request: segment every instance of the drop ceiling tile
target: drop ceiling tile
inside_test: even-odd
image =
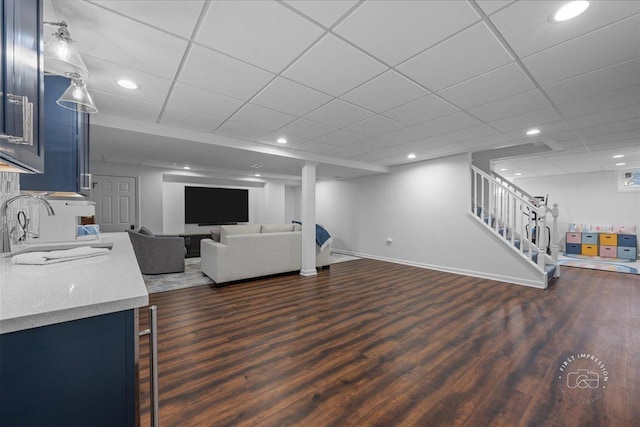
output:
[[[198,115],[210,117],[225,120],[243,105],[243,102],[229,97],[180,83],[176,83],[168,103],[168,107]]]
[[[440,137],[447,141],[452,142],[462,142],[483,137],[497,136],[501,134],[489,125],[483,124],[477,125],[457,130],[440,135]]]
[[[455,143],[451,143],[442,146],[430,148],[417,153],[419,157],[432,157],[430,158],[445,156],[467,152],[469,151],[467,148],[460,144]]]
[[[159,104],[163,104],[167,96],[172,83],[172,80],[129,68],[122,65],[105,61],[85,55],[83,58],[87,66],[91,71],[91,76],[87,85],[90,90],[96,90],[138,100]],[[123,88],[115,82],[120,79],[127,79],[138,83],[141,86],[136,90],[131,90]]]
[[[438,93],[444,99],[461,108],[470,108],[514,95],[531,89],[534,87],[532,83],[526,75],[515,62],[508,65],[448,88]]]
[[[423,151],[431,148],[438,147],[449,144],[451,143],[439,136],[435,136],[417,140],[406,143],[400,144],[396,147],[403,150],[408,153],[410,152]]]
[[[385,112],[384,115],[397,121],[410,125],[414,125],[453,113],[459,110],[435,95],[430,95],[412,102]]]
[[[162,104],[155,104],[129,98],[123,97],[109,93],[101,92],[93,89],[90,93],[100,113],[109,114],[147,122],[156,122],[160,113],[162,108]]]
[[[196,23],[205,2],[200,0],[199,1],[191,0],[170,1],[164,0],[160,2],[156,1],[140,0],[133,1],[109,0],[94,0],[93,3],[114,11],[118,13],[156,27],[165,31],[179,35],[186,38],[190,38],[193,32]]]
[[[368,1],[363,4],[335,28],[335,32],[390,65],[395,65],[461,30],[479,19],[478,15],[466,2],[454,1]]]
[[[611,134],[619,132],[640,130],[640,118],[635,118],[617,121],[610,124],[600,125],[601,126],[583,127],[576,130],[576,133],[582,137],[591,137]]]
[[[595,71],[548,85],[543,88],[553,101],[558,104],[626,87],[640,84],[640,59],[636,59],[621,63]]]
[[[178,80],[183,83],[242,100],[248,100],[269,82],[275,76],[268,72],[200,46],[194,45],[186,61]]]
[[[328,2],[325,0],[285,0],[284,2],[319,23],[325,27],[330,27],[354,6],[358,2],[350,0],[332,1]]]
[[[636,105],[619,108],[602,112],[582,116],[575,118],[569,119],[569,123],[576,129],[603,125],[636,118],[640,117],[640,110]]]
[[[220,120],[183,111],[171,108],[166,108],[159,123],[180,128],[190,129],[210,133],[222,124],[222,120]]]
[[[566,120],[560,120],[553,122],[548,122],[536,125],[534,126],[542,131],[538,136],[527,136],[526,131],[529,127],[533,127],[535,122],[543,121],[545,118],[552,117],[553,113],[548,112],[546,109],[535,111],[535,116],[537,119],[534,123],[527,120],[527,114],[522,115],[514,118],[514,122],[521,120],[521,124],[524,121],[531,123],[517,129],[509,131],[502,131],[508,136],[515,141],[523,144],[531,142],[542,141],[549,135],[557,133],[571,130]],[[501,124],[505,127],[511,127],[508,122]],[[533,122],[534,116],[531,116],[531,119]]]
[[[305,118],[331,126],[338,128],[341,128],[356,123],[375,114],[343,101],[339,99],[335,99],[329,103],[306,115]]]
[[[502,8],[514,2],[512,0],[475,0],[481,8],[485,14],[490,15]]]
[[[280,131],[276,131],[264,137],[258,138],[257,141],[261,143],[276,146],[282,148],[294,148],[302,144],[307,142],[307,139],[298,137],[294,135],[289,134]],[[278,143],[277,140],[283,137],[287,140],[287,143],[285,144]]]
[[[570,21],[563,23],[550,23],[550,16],[567,1],[519,1],[491,16],[491,20],[520,57],[524,57],[572,39],[624,18],[640,12],[640,4],[636,1],[598,1],[592,2],[589,8],[580,16]]]
[[[230,121],[227,121],[215,130],[215,134],[229,137],[243,140],[254,141],[264,138],[272,132],[267,129],[262,129]]]
[[[542,109],[491,122],[490,125],[503,132],[507,132],[519,129],[527,129],[533,127],[537,127],[546,123],[552,123],[560,120],[563,118],[551,106],[546,108]]]
[[[275,130],[295,120],[295,116],[253,104],[247,103],[229,119],[232,121],[259,128],[271,130]]]
[[[59,19],[74,23],[68,28],[81,54],[91,55],[96,58],[124,65],[128,67],[167,78],[174,78],[184,52],[187,47],[187,41],[105,10],[95,5],[86,2],[70,1],[58,1],[53,4]],[[154,49],[150,49],[149,46],[162,46],[162,55],[158,55]],[[95,25],[97,15],[100,25]]]
[[[639,57],[640,53],[640,15],[637,15],[554,47],[543,51],[523,59],[524,64],[540,84],[544,86],[561,80]]]
[[[427,138],[433,135],[428,129],[425,123],[423,123],[418,125],[402,129],[378,136],[378,139],[387,142],[391,144],[401,144],[422,139]]]
[[[427,95],[430,93],[394,71],[388,71],[380,76],[345,94],[340,98],[354,104],[378,113],[394,108]]]
[[[339,96],[381,73],[385,71],[387,67],[331,34],[327,34],[323,39],[307,52],[282,74],[286,77],[314,88],[325,93],[335,96]]]
[[[389,143],[374,138],[370,138],[362,141],[351,144],[349,147],[354,149],[361,150],[361,153],[366,153],[383,149],[389,148]]]
[[[374,137],[407,127],[407,126],[396,121],[392,120],[380,115],[376,115],[348,127],[345,130],[370,137]]]
[[[571,118],[580,116],[632,105],[637,105],[640,112],[640,85],[628,87],[614,91],[604,93],[558,105],[558,107],[565,117]]]
[[[419,125],[417,126],[429,131],[431,135],[439,135],[481,124],[481,122],[464,112],[460,112],[438,118]]]
[[[491,32],[484,22],[480,22],[420,54],[399,66],[398,70],[433,91],[437,91],[512,62],[513,59]]]
[[[309,120],[301,118],[278,130],[282,133],[294,135],[306,139],[312,139],[337,131],[337,128],[329,126]]]
[[[548,107],[549,103],[538,89],[532,89],[518,94],[495,101],[477,106],[468,110],[469,113],[486,122],[489,122]]]
[[[270,71],[277,73],[290,63],[319,37],[324,31],[316,25],[275,1],[267,0],[245,1],[220,1],[211,3],[197,37],[197,42]]]
[[[301,116],[309,112],[330,101],[332,97],[292,81],[279,77],[272,82],[253,99],[252,103],[270,108],[297,116]]]
[[[336,132],[317,138],[317,141],[323,142],[337,146],[346,146],[356,142],[363,141],[367,137],[347,131],[341,130]]]
[[[324,153],[328,151],[336,148],[336,146],[318,141],[312,141],[305,143],[295,147],[294,149],[296,150],[313,153],[320,154]]]

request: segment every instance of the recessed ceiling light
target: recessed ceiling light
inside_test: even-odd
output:
[[[411,153],[407,155],[407,158],[410,159],[414,159],[416,158],[416,154],[412,153]]]
[[[535,128],[528,130],[526,133],[526,135],[531,136],[536,135],[540,133],[540,130],[536,128]]]
[[[134,90],[139,88],[139,85],[132,81],[124,79],[122,79],[117,81],[117,84],[122,87],[127,89]]]
[[[619,158],[623,158],[625,156],[622,154],[618,154],[611,157],[615,159]]]
[[[616,163],[616,166],[622,166],[626,165],[626,163]]]
[[[513,174],[516,176],[520,176],[523,174],[519,172],[518,172]]]
[[[574,18],[583,13],[589,6],[589,1],[583,0],[577,1],[572,1],[565,4],[557,10],[553,16],[553,21],[558,22],[563,22]]]
[[[508,171],[508,169],[506,168],[503,168],[499,169],[499,171],[504,172],[504,171]]]
[[[277,139],[277,143],[282,144],[286,144],[287,142],[287,140],[286,139],[281,137]]]
[[[262,176],[260,175],[262,174],[256,174],[253,176],[258,177]]]
[[[188,166],[184,166],[183,169],[185,170],[189,170],[192,169]]]

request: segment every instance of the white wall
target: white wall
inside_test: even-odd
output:
[[[290,223],[293,221],[301,221],[301,186],[285,186],[285,223]]]
[[[184,225],[184,186],[201,186],[239,188],[249,188],[249,222],[260,223],[268,222],[279,223],[300,217],[295,215],[299,210],[299,196],[296,200],[295,186],[292,191],[282,183],[268,181],[265,185],[251,186],[243,185],[241,181],[231,179],[197,176],[180,176],[179,180],[175,179],[176,170],[96,161],[90,163],[93,175],[106,175],[132,177],[137,178],[138,201],[137,205],[138,221],[137,226],[147,226],[155,232],[167,234],[209,232],[211,226]]]
[[[143,225],[148,227],[155,232],[161,233],[163,227],[162,206],[162,189],[163,175],[167,170],[160,168],[147,167],[104,162],[91,162],[91,171],[93,175],[105,175],[129,177],[133,177],[137,178],[138,203],[137,204],[138,228]]]
[[[332,247],[353,253],[448,271],[531,285],[540,284],[541,275],[517,259],[517,254],[502,245],[468,214],[470,202],[470,157],[466,154],[395,167],[387,174],[342,181],[319,182],[317,186],[317,222],[325,225],[334,238]],[[387,238],[393,239],[391,244],[386,243]]]
[[[549,195],[549,204],[558,203],[559,207],[558,226],[558,232],[560,239],[564,243],[564,234],[568,229],[569,223],[578,223],[600,225],[612,224],[636,226],[636,234],[640,234],[640,192],[618,192],[615,180],[615,172],[611,171],[531,178],[522,178],[515,180],[515,184],[533,195]]]

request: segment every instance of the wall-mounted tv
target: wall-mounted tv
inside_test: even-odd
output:
[[[244,189],[220,188],[198,187],[193,187],[185,186],[185,224],[212,225],[231,224],[249,221],[249,213],[248,190]]]

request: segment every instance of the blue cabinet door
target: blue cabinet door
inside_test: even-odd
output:
[[[27,144],[4,138],[0,138],[0,160],[28,171],[41,172],[44,167],[44,148],[41,136],[43,69],[43,58],[41,49],[42,31],[42,0],[2,0],[2,65],[3,71],[1,76],[2,96],[1,108],[2,118],[2,134],[25,138],[25,130],[23,124],[26,119],[23,104],[32,105],[31,141]]]
[[[59,106],[56,102],[59,98],[70,85],[70,81],[67,77],[49,75],[45,77],[44,94],[44,116],[45,170],[44,174],[29,175],[24,173],[20,178],[21,189],[25,190],[74,192],[88,195],[90,190],[89,167],[88,113],[82,113]]]

